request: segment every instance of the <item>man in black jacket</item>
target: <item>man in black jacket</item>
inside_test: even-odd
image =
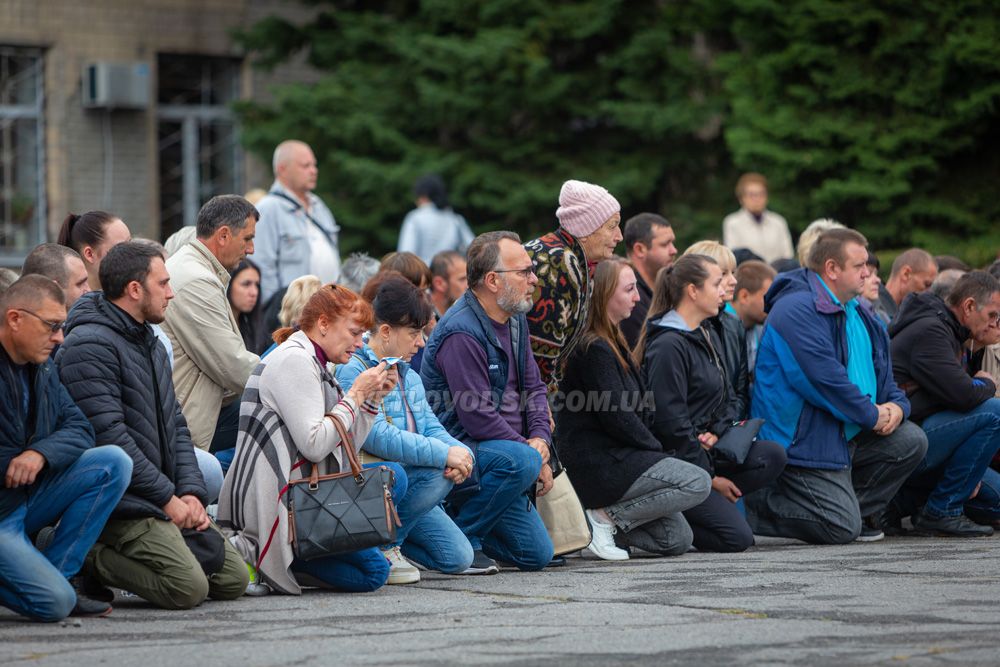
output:
[[[990,375],[981,371],[971,375],[968,369],[965,342],[970,339],[980,344],[991,342],[1000,323],[1000,283],[986,272],[977,271],[964,275],[954,287],[946,302],[931,292],[908,295],[890,328],[893,370],[896,381],[910,398],[913,421],[921,421],[928,438],[928,454],[908,480],[894,503],[898,513],[904,516],[914,513],[913,524],[919,531],[958,536],[992,535],[991,526],[977,524],[963,514],[966,503],[977,494],[988,465],[1000,446],[1000,399],[993,398],[997,389]]]
[[[67,393],[49,359],[52,349],[62,341],[62,327],[66,312],[64,291],[50,279],[39,275],[26,275],[12,284],[0,297],[0,473],[4,477],[0,490],[0,604],[26,616],[45,621],[57,621],[69,615],[105,615],[112,610],[109,604],[78,595],[67,579],[76,575],[111,511],[126,488],[131,471],[131,461],[119,447],[95,449],[93,429]],[[58,527],[36,546],[28,536],[58,521]]]
[[[87,570],[106,585],[126,589],[166,609],[193,608],[209,595],[217,599],[234,599],[246,590],[248,572],[240,556],[211,523],[205,509],[206,490],[186,423],[174,393],[171,370],[165,351],[148,324],[162,322],[167,304],[173,295],[164,261],[156,248],[132,242],[115,245],[101,264],[100,279],[105,291],[86,294],[74,308],[67,326],[67,338],[56,359],[66,388],[94,426],[97,445],[118,445],[128,453],[134,464],[131,483],[87,560]]]

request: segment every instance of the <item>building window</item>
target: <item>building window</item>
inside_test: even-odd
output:
[[[229,105],[239,97],[241,63],[238,59],[184,55],[160,54],[158,58],[158,139],[161,237],[165,239],[185,225],[195,225],[198,209],[206,201],[217,194],[243,193],[242,156],[235,119]]]
[[[45,195],[43,121],[44,98],[42,53],[40,49],[0,46],[0,264],[18,265],[34,246],[45,241],[46,200]]]

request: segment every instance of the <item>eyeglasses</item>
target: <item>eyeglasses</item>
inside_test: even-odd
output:
[[[520,274],[523,278],[527,279],[533,274],[535,274],[535,270],[537,267],[535,263],[532,263],[531,265],[525,268],[517,269],[504,269],[494,270],[495,273],[516,273]]]
[[[49,328],[50,333],[54,334],[62,330],[65,325],[65,320],[56,322],[54,322],[47,320],[30,310],[22,308],[17,308],[18,311],[28,313],[39,320]]]

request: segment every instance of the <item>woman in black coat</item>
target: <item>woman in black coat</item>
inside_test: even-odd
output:
[[[627,560],[628,552],[615,545],[632,546],[663,555],[684,554],[692,543],[692,531],[680,512],[703,501],[709,493],[710,480],[703,470],[668,455],[650,430],[654,410],[619,326],[639,299],[634,269],[624,259],[614,258],[599,263],[594,274],[594,291],[583,333],[574,350],[566,358],[560,389],[561,406],[556,411],[555,446],[585,508],[594,533],[589,552],[605,560]]]
[[[641,360],[643,375],[654,397],[656,412],[652,430],[665,449],[681,459],[696,464],[712,475],[712,492],[704,502],[684,513],[694,533],[694,546],[702,551],[738,552],[753,545],[753,534],[736,503],[743,495],[767,486],[782,472],[787,458],[783,446],[771,441],[754,441],[744,462],[738,465],[716,456],[713,447],[741,417],[741,411],[718,349],[718,338],[701,324],[719,313],[725,293],[722,270],[713,258],[694,254],[684,256],[658,275],[646,328],[636,347],[636,358]]]

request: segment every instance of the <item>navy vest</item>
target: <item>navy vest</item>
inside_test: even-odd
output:
[[[455,408],[455,400],[462,401],[462,396],[453,397],[436,361],[436,355],[442,343],[452,334],[464,333],[473,337],[486,351],[492,404],[495,410],[501,405],[507,382],[510,362],[496,335],[490,319],[472,291],[468,290],[445,314],[437,324],[425,347],[420,375],[426,391],[428,403],[443,426],[456,439],[466,442],[472,440],[460,423]],[[513,316],[509,320],[512,348],[515,352],[518,384],[523,393],[526,359],[528,352],[528,324],[525,314]]]

